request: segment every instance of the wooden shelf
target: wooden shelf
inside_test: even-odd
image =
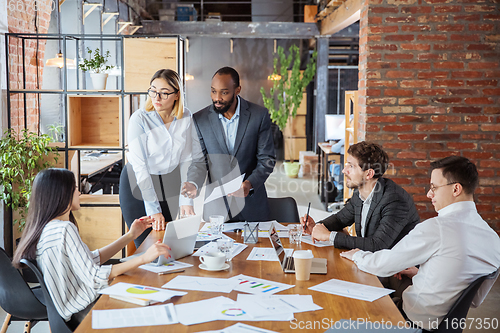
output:
[[[95,195],[87,194],[83,194],[81,195],[80,196],[80,204],[83,205],[119,205],[119,195],[113,194]]]
[[[102,148],[106,147],[113,148],[121,148],[121,121],[122,109],[120,96],[88,95],[68,95],[68,144],[70,148]]]

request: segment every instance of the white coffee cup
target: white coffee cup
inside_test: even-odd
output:
[[[310,279],[310,273],[312,264],[312,260],[314,257],[311,250],[298,250],[293,252],[296,280],[300,280],[305,281]]]
[[[226,255],[224,253],[218,252],[212,252],[206,254],[202,256],[200,256],[200,261],[209,269],[218,269],[222,268],[224,264],[226,259]]]

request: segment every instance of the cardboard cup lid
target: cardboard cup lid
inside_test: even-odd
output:
[[[294,251],[293,256],[294,258],[299,259],[310,259],[314,258],[314,257],[311,250],[296,250],[298,251]]]

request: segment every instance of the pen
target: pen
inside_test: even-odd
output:
[[[158,273],[158,275],[164,275],[172,273],[178,273],[183,272],[186,270],[184,269],[179,269],[181,270],[176,270],[172,271],[162,272]]]
[[[311,203],[310,201],[308,207],[307,211],[306,218],[304,226],[304,232],[307,231],[307,220],[308,222],[310,207]]]

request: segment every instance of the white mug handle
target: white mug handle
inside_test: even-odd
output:
[[[200,255],[199,259],[204,265],[205,263],[204,262],[204,258],[201,256]]]

